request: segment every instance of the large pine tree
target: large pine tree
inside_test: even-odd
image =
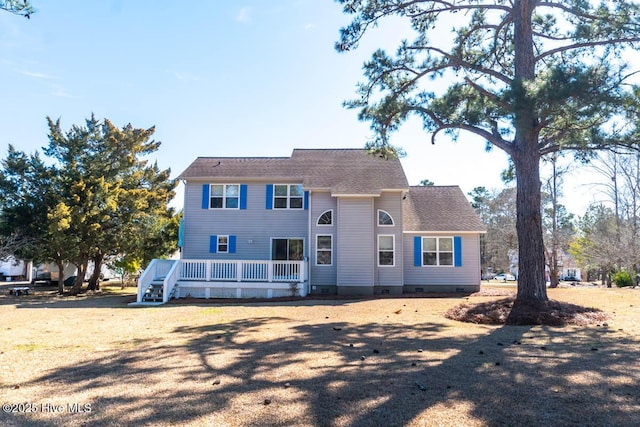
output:
[[[539,164],[543,157],[566,149],[582,153],[618,145],[635,146],[640,103],[629,58],[640,41],[640,7],[638,2],[626,1],[550,0],[337,0],[353,18],[351,24],[342,29],[336,48],[340,51],[354,50],[365,33],[389,17],[399,17],[408,21],[416,36],[412,41],[403,41],[393,56],[379,49],[364,66],[365,81],[358,85],[359,98],[345,103],[348,107],[360,109],[360,120],[369,121],[376,135],[373,147],[390,153],[390,136],[411,114],[420,117],[433,142],[442,132],[455,138],[464,131],[484,138],[488,147],[498,147],[509,155],[514,165],[517,182],[517,227],[519,247],[519,284],[514,313],[521,306],[538,306],[546,301],[544,244],[542,230]]]

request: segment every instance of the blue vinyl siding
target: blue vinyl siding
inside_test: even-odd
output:
[[[184,244],[181,255],[183,259],[230,259],[267,260],[271,258],[271,238],[303,238],[306,245],[310,241],[308,237],[308,222],[309,212],[302,209],[272,210],[265,210],[265,200],[273,200],[272,196],[267,198],[266,192],[267,182],[242,184],[247,186],[246,192],[243,188],[241,193],[246,194],[246,209],[202,209],[203,181],[198,182],[188,182],[185,188],[185,199],[184,216],[185,220],[184,235]],[[210,240],[212,235],[230,235],[229,250],[232,251],[234,242],[231,236],[235,236],[235,253],[222,253],[211,251],[212,245]],[[305,247],[305,256],[308,256],[308,247]]]
[[[351,197],[341,197],[338,202],[337,243],[337,286],[374,286],[374,273],[376,266],[376,245],[374,229],[373,198]]]
[[[432,267],[422,267],[422,237],[444,237],[441,233],[426,233],[404,235],[405,256],[404,265],[404,284],[410,286],[424,286],[426,291],[430,286],[449,286],[453,289],[458,286],[480,286],[480,255],[479,234],[468,234],[456,236],[451,236],[454,240],[454,266]]]

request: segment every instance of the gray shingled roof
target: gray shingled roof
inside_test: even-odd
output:
[[[225,180],[269,180],[276,182],[302,182],[304,189],[326,189],[331,191],[333,195],[360,194],[372,194],[379,195],[382,189],[407,190],[409,186],[399,159],[385,159],[369,154],[364,149],[295,149],[290,157],[257,158],[245,157],[222,157],[218,158],[202,157],[198,158],[177,178],[187,180],[214,180],[218,182]]]
[[[464,232],[486,232],[486,226],[482,223],[462,191],[458,186],[412,186],[403,203],[403,227],[405,231]]]

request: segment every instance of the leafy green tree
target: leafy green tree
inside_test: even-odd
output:
[[[569,244],[573,238],[575,232],[573,222],[573,215],[567,211],[566,207],[560,203],[561,191],[564,176],[568,171],[569,167],[559,167],[557,162],[558,160],[556,156],[552,156],[550,159],[552,170],[551,176],[546,181],[543,186],[542,202],[543,206],[543,227],[545,247],[545,255],[549,269],[550,283],[550,288],[555,288],[558,286],[560,277],[560,261],[567,252]]]
[[[637,1],[595,2],[576,0],[542,2],[533,0],[479,0],[457,1],[423,0],[337,0],[354,19],[342,31],[336,47],[340,52],[355,49],[368,31],[390,17],[398,17],[410,24],[416,38],[403,41],[393,56],[379,49],[364,66],[365,82],[358,84],[358,99],[346,102],[347,107],[360,109],[359,118],[370,122],[376,137],[374,146],[387,147],[391,135],[412,115],[420,117],[434,144],[442,132],[456,139],[461,131],[478,136],[490,147],[500,148],[508,154],[514,166],[517,185],[517,224],[520,267],[517,297],[512,316],[523,305],[537,306],[547,300],[541,208],[540,159],[562,150],[575,150],[581,153],[617,145],[636,146],[640,91],[632,82],[633,75],[624,56],[625,50],[635,48],[640,39],[639,25],[640,7]],[[453,26],[451,38],[444,35]]]
[[[31,155],[18,151],[10,144],[6,159],[2,160],[0,174],[0,240],[11,243],[11,255],[24,260],[31,260],[36,263],[52,261],[63,271],[64,261],[74,258],[76,246],[73,241],[73,236],[65,232],[69,229],[69,222],[65,217],[68,212],[64,204],[60,204],[61,186],[60,176],[55,167],[46,165],[38,153]],[[63,292],[63,276],[59,277],[59,293]]]
[[[94,274],[90,279],[90,288],[97,288],[97,280],[104,258],[120,256],[136,257],[144,261],[145,257],[169,253],[176,249],[177,237],[177,222],[173,210],[167,206],[174,194],[175,182],[169,178],[170,170],[160,170],[156,164],[150,164],[142,158],[159,149],[160,143],[151,139],[155,128],[138,129],[128,125],[120,129],[107,120],[100,122],[92,116],[83,126],[74,126],[67,132],[62,131],[59,120],[55,122],[49,119],[49,143],[43,152],[49,159],[47,167],[37,154],[29,156],[10,147],[7,159],[2,162],[3,169],[0,173],[0,234],[30,243],[22,248],[21,256],[54,261],[62,272],[64,261],[71,261],[79,269],[71,293],[80,293],[90,262],[94,262]],[[62,276],[58,287],[62,293]]]
[[[94,273],[89,282],[90,289],[96,289],[101,267],[105,257],[142,252],[141,248],[147,245],[148,232],[152,231],[159,216],[172,216],[172,211],[166,206],[174,194],[175,182],[169,179],[170,170],[161,171],[156,164],[149,165],[142,157],[155,152],[161,144],[151,139],[155,129],[137,129],[128,124],[120,130],[108,120],[101,122],[92,116],[83,127],[74,126],[65,134],[61,129],[59,120],[54,122],[49,118],[50,142],[44,153],[57,161],[64,181],[61,206],[68,209],[66,218],[70,224],[69,233],[75,237],[76,259],[72,260],[78,268],[78,275],[71,293],[79,292],[86,276],[89,261],[94,262]]]
[[[30,20],[30,16],[36,11],[34,9],[28,0],[0,0],[0,10],[8,11],[8,12],[23,16]]]
[[[483,272],[489,272],[508,271],[511,264],[510,254],[516,252],[518,248],[517,236],[515,224],[515,188],[511,187],[490,191],[483,187],[476,187],[469,194],[472,198],[471,204],[480,218],[487,227],[487,233],[481,236],[480,242],[481,246],[481,267]]]
[[[590,206],[586,213],[578,222],[578,236],[569,244],[569,250],[579,264],[590,270],[599,271],[603,284],[611,285],[611,275],[619,266],[621,259],[621,243],[617,231],[619,226],[616,216],[612,210],[601,204]]]

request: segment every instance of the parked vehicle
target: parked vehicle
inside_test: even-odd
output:
[[[499,274],[494,277],[495,280],[506,282],[507,281],[516,281],[516,279],[514,275],[510,274],[502,273],[503,274]]]

